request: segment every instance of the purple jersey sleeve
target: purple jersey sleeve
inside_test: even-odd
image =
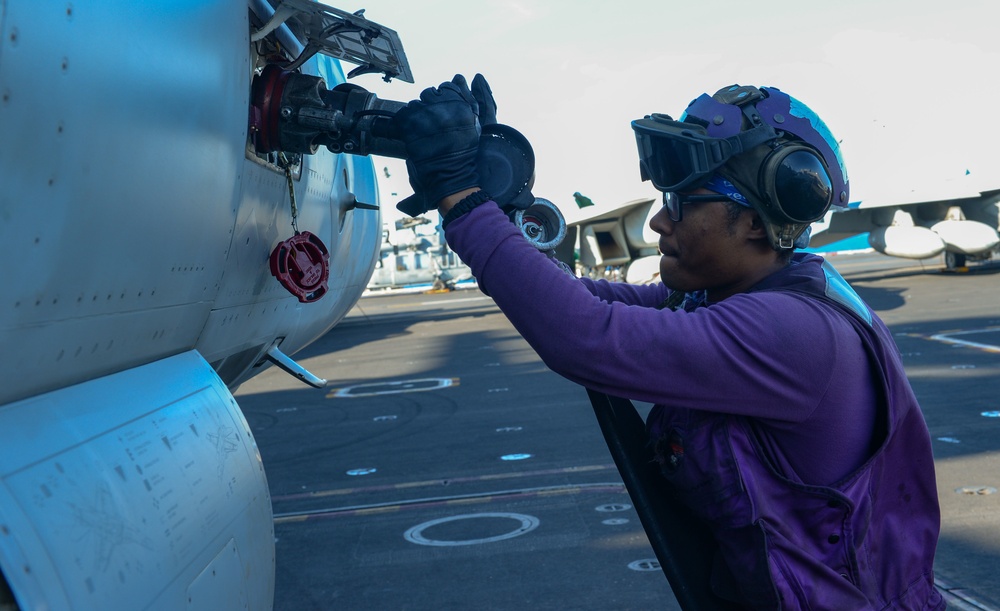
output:
[[[860,341],[847,321],[824,311],[824,306],[778,292],[744,293],[692,312],[661,310],[654,308],[668,292],[662,287],[616,287],[606,283],[582,281],[563,272],[527,242],[494,204],[486,203],[448,225],[447,240],[486,287],[502,311],[552,371],[592,389],[632,399],[686,408],[757,416],[781,422],[800,422],[810,417],[837,375],[867,370],[866,362],[838,369],[839,349],[858,347]]]
[[[617,302],[629,305],[635,305],[649,307],[656,307],[666,299],[670,292],[664,285],[660,283],[645,285],[633,285],[617,282],[612,283],[602,279],[595,281],[588,278],[581,278],[580,282],[594,295],[606,302],[610,303]]]

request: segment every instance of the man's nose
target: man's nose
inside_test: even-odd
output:
[[[672,232],[675,223],[670,218],[667,208],[664,206],[649,220],[649,225],[652,230],[662,235]]]

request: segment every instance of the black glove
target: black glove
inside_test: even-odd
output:
[[[424,89],[419,100],[412,101],[396,113],[394,120],[406,146],[407,166],[410,182],[417,197],[405,200],[397,207],[413,216],[437,206],[438,202],[448,196],[479,185],[479,178],[476,168],[476,160],[481,130],[477,115],[477,103],[462,75],[456,75],[452,81],[444,83],[437,88]]]
[[[490,87],[486,80],[482,75],[477,73],[472,82],[471,92],[478,106],[479,121],[482,126],[496,124],[497,120],[496,116],[497,106]]]

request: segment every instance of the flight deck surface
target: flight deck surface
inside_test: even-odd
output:
[[[379,609],[678,609],[603,440],[585,390],[547,370],[487,296],[474,289],[442,294],[379,295],[363,299],[335,329],[294,358],[330,384],[325,390],[312,390],[275,367],[244,384],[236,394],[256,437],[265,466],[274,509],[276,545],[276,610]],[[952,609],[995,609],[1000,590],[1000,364],[1000,265],[979,266],[968,273],[946,273],[938,261],[923,264],[863,253],[829,258],[893,330],[933,439],[943,518],[936,570]]]

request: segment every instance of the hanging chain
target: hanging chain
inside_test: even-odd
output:
[[[278,160],[279,164],[284,170],[289,192],[291,211],[291,222],[295,236],[300,234],[297,224],[297,206],[295,196],[293,179],[291,170],[292,162],[286,156],[284,152],[278,152]]]

